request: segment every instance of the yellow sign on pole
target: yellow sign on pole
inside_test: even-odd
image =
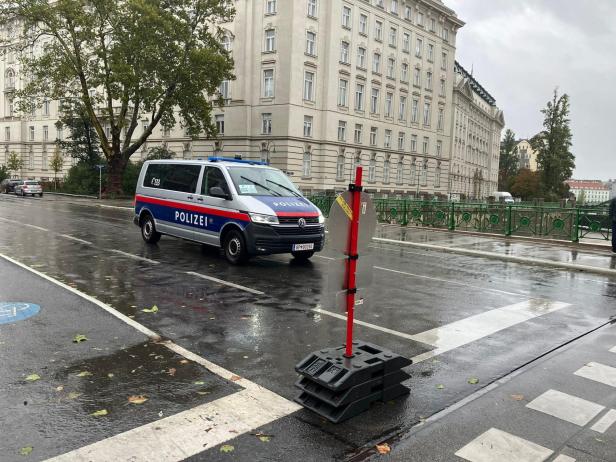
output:
[[[347,216],[349,220],[352,220],[353,213],[352,210],[342,195],[339,195],[336,199],[336,201]]]

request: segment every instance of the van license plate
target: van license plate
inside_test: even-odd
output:
[[[295,251],[305,251],[314,250],[314,243],[308,243],[304,244],[295,244],[292,246],[292,250]]]

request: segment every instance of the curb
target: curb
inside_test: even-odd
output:
[[[91,199],[95,199],[99,200],[97,196],[83,195],[76,194],[64,193],[55,192],[45,191],[45,194],[61,196],[73,197]]]
[[[570,271],[576,271],[599,274],[614,277],[616,277],[616,270],[612,269],[589,266],[556,261],[515,256],[483,251],[441,246],[430,244],[416,243],[412,242],[381,238],[373,238],[373,241],[384,243],[395,244],[424,249],[469,256],[481,257],[500,260],[527,265],[540,266]]]

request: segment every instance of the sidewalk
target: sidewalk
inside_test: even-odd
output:
[[[473,462],[539,461],[582,462],[616,461],[616,326],[611,325],[598,330],[539,360],[469,397],[462,406],[442,411],[411,431],[403,441],[395,444],[389,456],[375,456],[374,460],[438,462],[467,460]]]

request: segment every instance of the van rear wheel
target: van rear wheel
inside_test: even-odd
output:
[[[232,230],[227,233],[224,242],[224,253],[227,260],[232,264],[237,265],[246,262],[248,259],[248,255],[244,237],[238,230]]]
[[[154,221],[151,215],[146,215],[141,221],[141,231],[142,237],[145,242],[149,244],[155,244],[159,241],[161,237],[160,233],[156,231]]]

